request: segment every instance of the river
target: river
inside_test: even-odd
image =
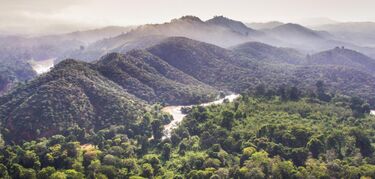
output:
[[[168,124],[164,126],[164,133],[165,137],[169,138],[173,129],[177,128],[180,123],[184,118],[186,115],[181,112],[181,109],[184,107],[190,107],[200,105],[200,106],[204,106],[215,105],[223,103],[226,99],[230,102],[239,97],[239,95],[237,94],[226,95],[225,97],[218,100],[206,103],[198,104],[194,105],[178,106],[167,106],[163,108],[162,107],[162,111],[170,114],[173,116],[173,120]]]
[[[30,60],[29,62],[35,72],[39,75],[47,72],[50,71],[50,70],[54,65],[55,58],[50,58],[52,59],[40,60]]]

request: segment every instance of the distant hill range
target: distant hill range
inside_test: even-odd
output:
[[[267,22],[259,23],[261,22],[255,23],[257,22],[251,23],[246,23],[247,26],[253,29],[258,30],[272,29],[276,27],[284,24],[283,22],[275,21],[270,21],[272,22]]]
[[[357,95],[367,99],[374,104],[375,80],[373,64],[374,60],[353,50],[338,48],[312,55],[306,56],[293,49],[276,47],[259,43],[246,43],[227,49],[207,43],[194,40],[183,37],[170,37],[162,40],[157,44],[142,50],[131,50],[124,54],[116,53],[110,53],[91,63],[72,60],[65,60],[56,65],[51,71],[15,88],[10,92],[0,98],[0,116],[3,130],[7,131],[5,137],[9,137],[15,141],[59,134],[61,129],[77,125],[88,130],[98,130],[113,124],[124,124],[130,129],[133,124],[139,122],[139,116],[147,110],[153,103],[178,104],[194,104],[212,100],[218,96],[220,91],[242,92],[255,89],[258,85],[263,84],[276,88],[282,85],[296,86],[301,89],[314,90],[317,80],[323,80],[327,86],[327,91],[347,95]]]
[[[1,130],[7,139],[17,141],[58,134],[65,128],[77,125],[88,130],[98,130],[113,124],[122,124],[131,129],[132,125],[140,122],[139,117],[151,108],[152,104],[159,103],[172,105],[201,103],[215,99],[222,92],[236,92],[253,91],[258,86],[264,84],[275,89],[283,85],[295,86],[302,90],[314,91],[317,80],[325,81],[327,92],[360,97],[365,99],[375,106],[375,61],[373,57],[374,48],[370,44],[365,45],[339,36],[332,30],[313,30],[298,24],[269,24],[264,28],[250,28],[243,23],[221,16],[205,21],[193,16],[185,16],[167,23],[145,25],[134,28],[111,27],[89,31],[30,38],[4,36],[0,38],[0,95],[0,110]],[[57,57],[57,65],[49,72],[35,78],[36,74],[27,62],[29,59],[39,60]]]
[[[328,32],[332,34],[338,39],[342,40],[343,41],[350,42],[359,46],[375,47],[375,23],[373,22],[348,22],[344,23],[338,23],[321,25],[317,26],[313,26],[312,28],[318,30],[323,30]]]

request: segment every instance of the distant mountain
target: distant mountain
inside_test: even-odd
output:
[[[375,73],[375,60],[356,51],[355,51],[341,47],[336,47],[334,49],[322,52],[309,56],[308,61],[309,64],[322,65],[329,65],[346,66],[346,67],[359,69],[367,72],[373,74]]]
[[[278,26],[272,29],[263,30],[266,35],[270,37],[269,39],[264,38],[259,40],[261,42],[271,44],[276,46],[294,48],[301,51],[305,53],[317,53],[317,52],[331,49],[337,46],[344,46],[350,49],[353,49],[372,57],[374,56],[374,48],[358,45],[348,41],[338,38],[334,35],[328,32],[324,31],[318,31],[307,28],[298,24],[292,24],[291,23]]]
[[[105,39],[96,42],[91,44],[87,48],[83,49],[76,50],[66,54],[59,59],[61,60],[70,57],[78,59],[85,61],[94,61],[106,54],[115,52],[120,53],[126,53],[132,50],[137,49],[144,49],[150,47],[159,43],[167,37],[165,36],[152,35],[138,36],[133,36],[130,34],[125,34],[117,37]]]
[[[77,31],[69,33],[56,35],[43,36],[43,38],[50,38],[55,39],[53,38],[60,39],[71,40],[75,40],[83,42],[87,44],[100,40],[117,36],[126,33],[132,29],[137,27],[133,26],[124,26],[126,27],[119,26],[108,26],[106,27],[89,30],[81,31]]]
[[[84,45],[84,43],[76,40],[59,38],[43,37],[39,37],[29,38],[14,36],[9,36],[0,38],[0,55],[3,60],[7,60],[16,59],[20,61],[26,62],[33,59],[36,60],[43,60],[57,57],[60,55],[76,49],[79,49],[81,45]]]
[[[98,41],[82,48],[71,51],[60,57],[60,59],[71,58],[75,58],[87,61],[93,61],[106,54],[114,52],[125,53],[133,49],[144,49],[160,43],[164,38],[179,36],[216,45],[224,48],[228,48],[237,45],[251,41],[255,41],[280,47],[293,48],[298,50],[306,54],[316,53],[324,50],[328,50],[338,46],[344,46],[361,52],[372,57],[375,56],[374,48],[368,47],[338,38],[335,35],[325,31],[321,31],[313,30],[298,24],[289,23],[285,24],[278,22],[272,22],[265,24],[261,24],[269,27],[256,30],[248,27],[240,21],[236,21],[222,16],[215,16],[214,18],[204,21],[194,16],[184,16],[180,18],[171,20],[170,22],[161,24],[150,24],[137,27],[127,33],[111,38]]]
[[[258,64],[259,70],[267,71],[265,75],[269,78],[263,76],[259,78],[267,82],[268,85],[278,86],[283,83],[296,86],[303,89],[314,90],[316,81],[321,80],[327,84],[327,90],[333,93],[338,93],[353,96],[360,96],[368,100],[375,107],[375,91],[374,60],[356,51],[344,48],[337,48],[311,55],[306,56],[293,49],[288,49],[276,47],[261,43],[255,42],[250,42],[233,47],[233,51],[262,63]]]
[[[117,27],[113,26],[104,28],[85,31],[76,32],[65,34],[54,35],[35,37],[9,36],[0,36],[0,95],[12,87],[16,82],[20,82],[31,79],[36,76],[36,74],[28,63],[28,62],[33,61],[35,62],[49,59],[64,58],[62,57],[69,58],[65,54],[70,54],[72,51],[83,50],[87,44],[100,39],[116,36],[129,31],[131,27]]]
[[[184,16],[178,19],[174,19],[170,22],[162,24],[151,24],[140,26],[123,35],[99,41],[90,45],[83,50],[77,50],[66,56],[67,57],[72,57],[90,61],[94,60],[107,53],[116,52],[125,53],[133,49],[140,48],[142,49],[147,48],[160,42],[164,39],[168,37],[180,36],[196,40],[213,44],[222,47],[228,47],[254,39],[262,37],[264,33],[253,30],[247,27],[241,22],[232,20],[221,16],[217,16],[205,22],[197,17],[191,16]]]
[[[371,47],[375,47],[375,23],[373,22],[346,22],[348,23],[343,23],[327,24],[318,26],[314,26],[313,28],[319,30],[323,30],[329,32],[334,35],[339,39],[345,41],[351,42],[358,45],[366,46]]]
[[[305,61],[305,55],[294,49],[286,48],[276,47],[266,44],[258,42],[249,42],[247,43],[241,44],[236,46],[232,48],[232,50],[250,58],[261,60],[261,61],[269,63],[277,63],[298,64],[303,64]]]
[[[266,22],[262,23],[260,22],[246,23],[247,26],[253,29],[260,30],[271,29],[276,27],[279,26],[283,25],[284,23],[277,21],[269,21],[271,22]]]
[[[227,18],[223,16],[215,16],[215,17],[211,19],[206,21],[206,23],[226,27],[232,30],[232,31],[246,36],[252,33],[257,33],[256,31],[246,26],[246,25],[239,21],[237,21]]]
[[[170,37],[173,36],[181,36],[217,45],[222,47],[226,47],[232,44],[235,44],[243,40],[257,34],[244,34],[238,33],[245,29],[238,29],[239,22],[234,21],[227,19],[223,17],[217,17],[212,19],[205,22],[196,17],[192,16],[185,16],[178,19],[175,19],[168,23],[161,24],[147,25],[142,26],[128,33],[128,36],[137,36],[154,35]],[[245,28],[247,26],[241,26]],[[252,29],[246,29],[250,31]]]
[[[66,57],[66,54],[70,54],[72,51],[79,50],[83,50],[87,44],[91,43],[95,41],[120,35],[120,34],[128,32],[132,27],[105,27],[105,28],[90,30],[86,31],[76,32],[66,34],[52,35],[46,36],[32,37],[10,36],[0,37],[0,55],[3,60],[11,59],[11,57],[16,57],[18,60],[26,62],[30,60],[44,60],[54,58]]]
[[[352,68],[370,73],[375,73],[375,60],[357,51],[352,50],[344,47],[336,47],[336,48],[306,56],[295,49],[275,47],[270,45],[257,42],[249,42],[233,47],[232,49],[233,51],[253,59],[268,63],[281,63],[297,65],[326,65],[341,66],[349,68]]]
[[[340,23],[339,21],[333,20],[329,18],[321,17],[316,17],[314,18],[306,18],[298,21],[299,24],[309,27],[320,26],[320,25],[333,24]]]
[[[274,36],[288,38],[288,39],[291,38],[292,40],[297,39],[319,39],[323,38],[323,35],[318,32],[297,24],[287,23],[289,24],[284,24],[268,30],[267,32],[270,34]]]

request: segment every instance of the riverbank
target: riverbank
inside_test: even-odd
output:
[[[206,106],[222,104],[225,100],[229,100],[227,101],[231,102],[240,96],[239,94],[232,94],[225,96],[225,97],[211,102],[193,105],[179,106],[167,106],[163,108],[162,109],[163,112],[168,113],[172,115],[173,119],[170,123],[164,126],[164,137],[169,138],[173,129],[177,128],[186,115],[182,113],[181,109],[185,107],[200,106]]]

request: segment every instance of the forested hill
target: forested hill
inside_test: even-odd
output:
[[[372,75],[375,71],[375,60],[356,51],[350,50],[351,49],[346,49],[343,47],[337,47],[331,50],[321,52],[308,57],[308,63],[318,65],[329,65],[344,66],[358,69],[365,72],[372,73]]]
[[[6,138],[17,141],[34,139],[38,137],[49,136],[60,133],[68,127],[77,125],[88,130],[120,123],[128,123],[128,127],[135,123],[138,115],[144,110],[144,103],[125,91],[118,85],[104,77],[95,69],[94,65],[84,63],[73,60],[66,60],[59,64],[50,72],[37,78],[37,79],[16,88],[11,93],[0,98],[0,117],[2,120],[2,130]]]
[[[304,55],[294,49],[276,47],[265,44],[254,42],[250,42],[233,47],[232,51],[247,57],[258,63],[258,67],[267,69],[265,75],[269,76],[266,81],[265,85],[272,85],[279,86],[283,84],[281,83],[297,86],[311,91],[318,80],[325,81],[327,90],[333,93],[339,93],[351,96],[359,96],[369,101],[372,106],[375,107],[375,75],[374,67],[375,60],[356,51],[342,47],[336,47],[332,49],[314,54],[308,55]],[[263,75],[260,79],[265,78]]]
[[[104,76],[120,85],[122,87],[128,92],[150,103],[183,104],[192,104],[207,101],[214,98],[218,95],[218,91],[214,88],[199,81],[168,64],[168,63],[161,59],[144,50],[134,50],[124,55],[116,53],[109,54],[105,56],[97,63],[98,69]]]
[[[145,50],[134,50],[124,54],[113,53],[105,55],[101,59],[94,63],[79,62],[75,60],[66,60],[60,63],[50,72],[41,76],[14,89],[8,94],[0,98],[0,115],[3,129],[7,131],[5,137],[18,140],[29,139],[61,133],[62,129],[71,126],[77,125],[88,130],[92,129],[97,130],[112,124],[127,123],[129,128],[144,110],[142,106],[156,103],[169,104],[195,104],[212,100],[218,96],[220,91],[227,92],[255,92],[258,86],[266,85],[273,89],[273,93],[284,86],[291,86],[304,91],[313,91],[318,80],[324,81],[327,95],[331,98],[338,94],[360,97],[370,102],[371,107],[375,105],[374,93],[375,85],[375,79],[372,73],[362,72],[360,67],[369,67],[372,59],[363,57],[363,61],[355,61],[359,65],[337,64],[340,59],[334,60],[327,65],[313,64],[314,60],[323,55],[315,55],[307,59],[302,59],[302,63],[297,62],[299,58],[297,52],[265,45],[247,44],[243,46],[232,51],[209,44],[182,37],[171,37]],[[258,48],[284,52],[284,60],[278,60],[276,55],[265,56],[254,54],[255,50],[246,50],[249,48]],[[357,52],[346,53],[348,50],[334,50],[338,57],[348,59],[354,54],[360,56]],[[287,56],[297,57],[293,60],[289,61]]]

